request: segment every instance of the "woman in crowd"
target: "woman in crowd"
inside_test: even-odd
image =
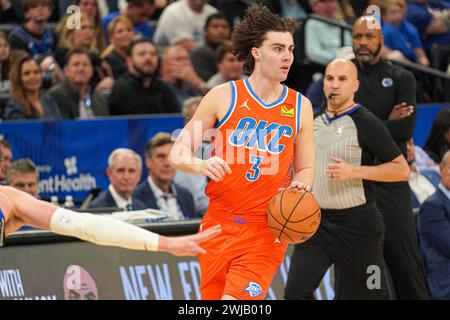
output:
[[[435,163],[440,163],[445,152],[450,149],[450,109],[444,109],[437,114],[433,122],[432,128],[427,140],[424,146],[424,149],[433,160]]]
[[[10,49],[8,41],[6,35],[3,31],[0,31],[0,94],[4,93],[8,93],[10,90],[10,83],[8,75],[8,69],[10,53]]]
[[[135,34],[132,21],[125,16],[120,15],[110,22],[108,26],[108,32],[110,36],[110,41],[111,43],[105,51],[101,55],[102,60],[107,62],[111,69],[115,80],[122,74],[127,71],[127,66],[126,62],[127,50]]]
[[[11,66],[10,74],[11,86],[11,92],[10,94],[11,100],[7,102],[4,112],[4,117],[6,120],[31,119],[52,119],[50,120],[62,119],[59,108],[56,102],[53,98],[41,91],[42,83],[42,74],[38,62],[29,55],[24,52],[18,57],[14,61]]]

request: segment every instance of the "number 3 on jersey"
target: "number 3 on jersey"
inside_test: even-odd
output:
[[[263,158],[264,157],[253,155],[251,155],[249,161],[253,164],[249,171],[246,174],[246,179],[252,182],[257,180],[259,178],[260,174],[260,168],[259,168],[262,162]]]

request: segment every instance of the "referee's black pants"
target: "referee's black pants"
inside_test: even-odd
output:
[[[296,245],[293,253],[284,295],[284,299],[314,299],[314,293],[325,273],[333,263],[340,271],[351,291],[352,299],[387,299],[387,294],[385,282],[383,275],[383,257],[384,225],[382,216],[373,203],[349,209],[341,210],[322,210],[322,218],[320,226],[315,235],[303,244]],[[373,275],[379,279],[373,281]]]

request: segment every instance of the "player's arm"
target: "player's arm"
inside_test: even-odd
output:
[[[291,185],[310,190],[314,179],[314,160],[315,156],[314,152],[313,131],[313,114],[311,102],[304,96],[302,95],[300,121],[300,129],[295,140],[294,151],[294,176]]]
[[[231,173],[231,170],[224,160],[216,156],[206,160],[195,157],[195,150],[200,146],[207,131],[212,130],[219,119],[223,117],[231,102],[231,91],[230,84],[227,83],[214,88],[208,92],[199,105],[192,119],[188,122],[179,135],[172,148],[169,158],[171,165],[176,169],[187,173],[204,175],[215,181],[220,181],[226,173]]]
[[[165,237],[136,226],[105,216],[76,212],[58,207],[52,204],[36,199],[28,194],[9,187],[1,187],[0,192],[9,198],[12,214],[10,218],[14,220],[12,225],[19,227],[24,224],[48,230],[58,234],[74,237],[100,245],[113,246],[136,250],[153,251],[164,251],[176,255],[193,255],[206,252],[197,244],[220,233],[220,226],[216,226],[198,234],[181,237]],[[14,231],[10,229],[5,233]]]

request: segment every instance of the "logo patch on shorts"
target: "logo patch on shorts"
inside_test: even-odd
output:
[[[245,289],[244,292],[248,292],[252,298],[255,297],[256,297],[262,294],[262,290],[261,286],[257,283],[252,281],[251,280]]]

